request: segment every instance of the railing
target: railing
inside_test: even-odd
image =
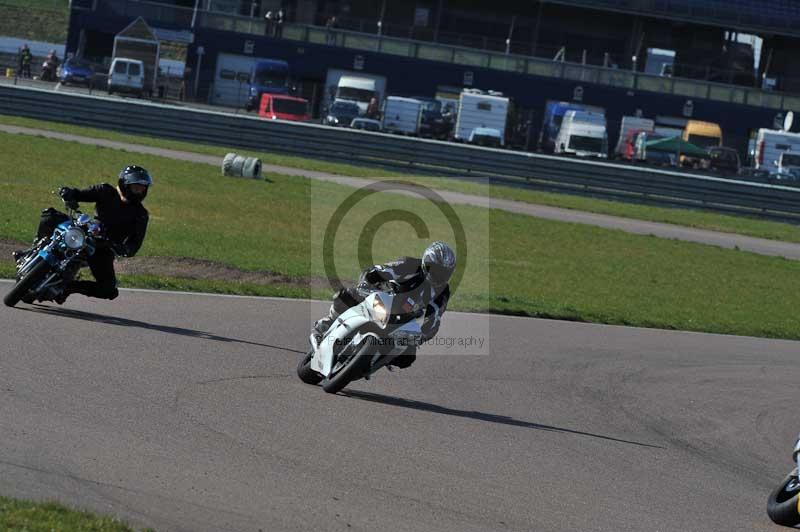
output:
[[[420,59],[440,61],[459,64],[470,67],[488,68],[618,87],[742,104],[781,110],[800,110],[800,97],[738,86],[681,78],[656,76],[625,70],[567,62],[560,62],[519,55],[494,52],[341,30],[329,30],[315,26],[297,25],[284,25],[282,38],[320,44],[329,44],[352,49],[378,52]]]
[[[495,149],[423,139],[306,124],[284,122],[176,106],[2,85],[0,89],[0,114],[15,115],[137,134],[194,142],[395,168],[419,174],[489,177],[495,183],[664,205],[678,205],[800,223],[800,189],[725,179],[704,175]]]
[[[694,24],[703,23],[734,28],[763,31],[772,34],[777,33],[785,35],[800,36],[800,7],[791,0],[762,0],[758,2],[751,0],[546,0],[551,3],[640,14],[690,22]]]
[[[130,0],[97,0],[95,4],[95,9],[99,12],[106,13],[117,16],[134,17],[142,17],[151,22],[157,21],[157,22],[170,24],[189,29],[191,26],[193,15],[193,9],[184,7],[153,2]]]

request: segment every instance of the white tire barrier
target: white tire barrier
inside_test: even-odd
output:
[[[260,159],[241,156],[235,153],[229,153],[223,158],[222,169],[223,175],[227,176],[252,178],[257,179],[261,177],[261,173],[262,163]]]

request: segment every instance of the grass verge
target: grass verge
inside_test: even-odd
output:
[[[40,503],[4,497],[0,496],[0,530],[9,531],[42,532],[135,532],[129,525],[112,518],[99,516],[88,512],[72,510],[60,504],[53,502]],[[156,532],[151,529],[147,529],[142,532]]]
[[[0,35],[4,36],[58,44],[66,42],[69,16],[69,2],[65,0],[0,0]]]
[[[464,276],[450,309],[494,312],[626,325],[794,339],[800,338],[800,320],[794,310],[800,306],[800,291],[791,290],[800,274],[800,262],[574,224],[541,220],[505,212],[465,206],[452,206],[464,229],[470,253],[461,255],[460,268]],[[152,223],[140,256],[186,258],[226,265],[247,272],[272,272],[298,281],[274,285],[233,281],[227,276],[196,278],[175,270],[122,277],[125,286],[241,294],[326,298],[331,291],[319,283],[327,275],[321,259],[322,235],[337,208],[354,192],[351,188],[284,175],[270,175],[271,182],[222,178],[215,167],[152,156],[137,156],[136,161],[151,170],[157,181],[147,201]],[[115,172],[130,161],[129,153],[36,137],[0,134],[0,145],[6,155],[0,161],[0,238],[27,241],[36,226],[39,211],[56,199],[48,193],[64,183],[83,186],[112,179]],[[392,194],[377,194],[347,214],[334,238],[333,264],[347,281],[371,260],[384,261],[403,255],[419,256],[426,243],[436,238],[454,242],[453,231],[436,204]],[[427,223],[421,236],[407,219],[394,217],[396,212],[410,212]],[[1,273],[13,274],[7,262]],[[384,217],[387,223],[374,225]]]
[[[311,170],[347,176],[378,179],[398,177],[420,184],[441,189],[576,210],[732,233],[775,240],[800,243],[800,226],[790,224],[760,220],[741,216],[731,216],[689,209],[657,207],[545,192],[500,185],[492,185],[476,181],[471,182],[452,178],[410,175],[380,169],[272,153],[257,152],[119,133],[102,130],[4,115],[0,115],[0,124],[16,125],[137,144],[221,156],[232,150],[245,154],[259,157],[266,163],[304,170]]]

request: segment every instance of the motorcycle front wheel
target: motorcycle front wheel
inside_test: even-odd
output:
[[[297,372],[298,376],[304,383],[312,385],[317,385],[324,377],[310,367],[310,362],[314,352],[311,349],[300,361],[297,367]]]
[[[39,261],[31,267],[26,275],[19,280],[19,281],[5,297],[3,301],[6,306],[13,307],[40,281],[49,270],[50,266],[46,261],[39,257],[33,260]]]
[[[798,495],[800,495],[800,479],[798,479],[798,471],[794,469],[770,495],[768,499],[767,510],[768,515],[773,522],[779,525],[791,527],[800,524],[800,509],[798,506]]]
[[[343,367],[330,377],[322,380],[322,387],[325,392],[335,394],[342,390],[351,382],[363,376],[369,368],[373,347],[368,339],[360,346],[356,352],[346,363]]]

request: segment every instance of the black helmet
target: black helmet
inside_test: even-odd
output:
[[[143,168],[138,166],[127,166],[119,174],[118,184],[123,196],[129,201],[133,203],[139,203],[146,197],[148,188],[153,184],[152,176]],[[138,194],[133,193],[130,189],[130,186],[135,184],[143,185],[146,187],[144,193]]]
[[[442,286],[448,282],[456,267],[456,256],[452,249],[445,243],[440,241],[436,241],[429,245],[424,252],[422,258],[422,268],[435,286]]]

